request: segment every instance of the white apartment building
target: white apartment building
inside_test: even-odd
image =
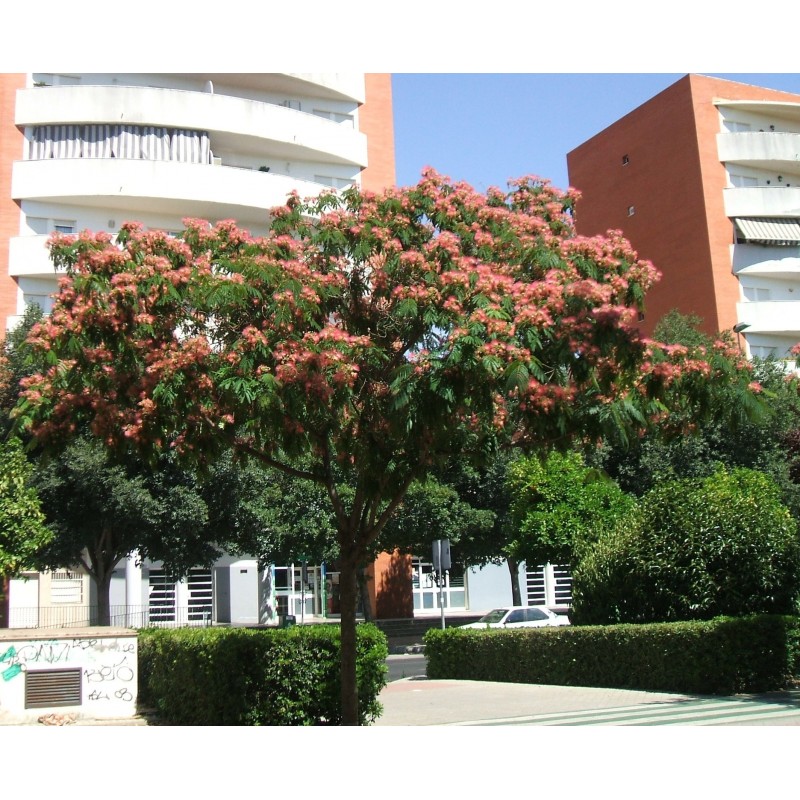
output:
[[[725,165],[729,184],[724,191],[725,214],[734,224],[734,241],[731,245],[732,273],[738,278],[741,293],[737,307],[737,329],[743,333],[750,356],[785,358],[789,350],[800,341],[800,97],[797,102],[755,101],[717,101],[721,124],[717,140],[719,160]]]
[[[180,231],[182,218],[233,219],[255,234],[266,233],[269,208],[282,204],[293,189],[303,196],[314,196],[324,188],[359,184],[375,189],[394,183],[390,76],[355,74],[56,74],[0,75],[1,190],[5,205],[0,222],[0,293],[9,325],[34,301],[48,311],[57,280],[44,245],[49,233],[105,230],[114,233],[123,221],[136,220],[148,227]],[[16,221],[8,200],[17,205]]]

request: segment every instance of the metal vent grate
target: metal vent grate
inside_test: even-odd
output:
[[[29,671],[25,673],[25,709],[59,706],[80,706],[82,697],[81,688],[81,669],[64,669],[60,670]]]

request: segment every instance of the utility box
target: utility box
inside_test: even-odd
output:
[[[136,631],[124,628],[92,627],[71,629],[0,629],[0,720],[7,722],[31,722],[51,713],[72,714],[77,718],[127,718],[135,716],[138,690],[138,643]]]
[[[296,615],[278,615],[278,628],[288,628],[296,625]]]

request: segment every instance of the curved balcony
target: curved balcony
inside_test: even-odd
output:
[[[124,212],[123,219],[134,219],[137,213],[167,214],[177,218],[194,217],[211,220],[233,219],[245,226],[266,226],[269,209],[284,204],[288,195],[295,189],[301,197],[317,195],[328,186],[287,176],[237,168],[178,162],[114,158],[66,159],[19,161],[13,164],[11,195],[17,201],[32,200],[103,209],[118,209]]]
[[[34,277],[52,277],[55,273],[55,269],[46,246],[49,235],[28,235],[9,238],[9,275],[13,277],[29,276]]]
[[[780,100],[739,100],[717,99],[712,102],[719,108],[732,108],[762,117],[766,127],[772,122],[786,121],[788,123],[800,123],[800,103]]]
[[[367,163],[367,142],[364,134],[330,120],[274,104],[217,94],[148,87],[75,85],[18,90],[14,123],[19,126],[96,123],[107,124],[148,125],[209,131],[212,149],[284,160],[321,161],[363,168]]]
[[[729,217],[800,217],[800,187],[789,186],[780,186],[727,188],[723,192],[725,213]]]
[[[739,164],[757,169],[768,169],[772,171],[795,173],[800,172],[800,134],[785,132],[731,132],[718,134],[717,139],[719,158],[722,162]]]
[[[363,73],[193,73],[192,77],[205,81],[210,80],[216,86],[231,86],[258,91],[275,91],[293,95],[299,95],[350,101],[360,104],[365,103],[365,85]]]
[[[800,302],[783,302],[766,301],[762,302],[755,302],[737,303],[737,319],[748,324],[746,335],[765,333],[791,336],[795,343],[800,341]]]
[[[748,244],[735,244],[733,248],[733,272],[737,275],[756,275],[778,279],[783,278],[800,278],[800,247],[771,247]]]

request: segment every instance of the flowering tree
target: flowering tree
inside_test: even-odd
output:
[[[53,238],[53,261],[67,271],[51,316],[33,333],[33,344],[47,359],[48,368],[28,380],[19,415],[43,445],[58,446],[83,422],[112,449],[154,457],[168,447],[184,457],[208,462],[228,447],[279,470],[324,486],[334,510],[340,560],[343,716],[347,723],[359,720],[355,676],[356,571],[412,483],[452,455],[478,461],[504,440],[542,449],[614,428],[631,432],[663,411],[666,392],[677,387],[684,406],[703,401],[711,366],[674,349],[660,349],[641,339],[635,324],[646,291],[657,275],[651,264],[639,260],[619,234],[590,239],[574,237],[570,213],[573,197],[533,178],[482,194],[428,170],[418,185],[376,195],[355,189],[305,202],[294,196],[273,212],[270,234],[257,240],[227,221],[214,226],[190,219],[181,238],[126,224],[115,242],[106,234]],[[345,474],[347,494],[335,476]]]

